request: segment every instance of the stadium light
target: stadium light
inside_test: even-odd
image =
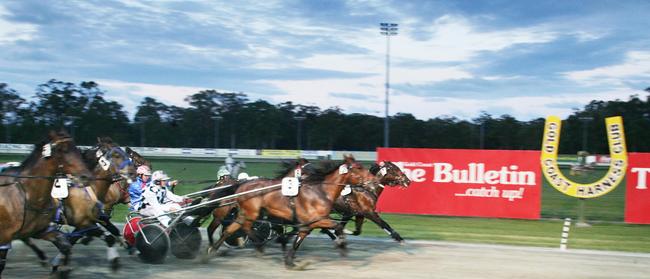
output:
[[[294,118],[297,122],[297,133],[296,137],[297,141],[297,150],[302,150],[302,146],[301,142],[302,136],[302,121],[303,121],[307,118],[303,116],[295,116]]]
[[[215,121],[214,136],[214,149],[219,148],[219,121],[223,119],[223,117],[219,115],[215,115],[210,117]]]
[[[141,147],[144,147],[146,142],[145,141],[145,122],[150,118],[147,116],[142,116],[138,117],[138,122],[140,122],[140,143]]]
[[[582,149],[583,151],[587,151],[587,136],[588,124],[595,118],[591,117],[579,117],[579,120],[583,122],[583,126],[582,145]]]
[[[3,122],[4,126],[5,124],[5,142],[7,143],[11,143],[11,126],[14,121],[14,115],[11,114],[13,113],[7,113],[4,115]]]
[[[385,86],[385,108],[384,131],[384,147],[389,147],[389,95],[390,85],[389,81],[390,63],[390,37],[398,34],[398,24],[394,23],[380,23],[380,34],[386,36],[386,70],[385,79],[386,79]]]

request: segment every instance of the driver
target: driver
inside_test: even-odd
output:
[[[132,211],[138,210],[141,206],[142,200],[142,193],[146,186],[149,181],[152,174],[150,169],[147,165],[143,165],[138,167],[136,171],[138,178],[128,186],[128,191],[130,199],[130,203],[129,210]]]
[[[165,188],[166,185],[170,178],[162,171],[158,170],[153,173],[151,181],[142,193],[143,199],[139,212],[145,216],[156,216],[160,223],[165,227],[169,226],[171,219],[168,215],[161,215],[167,212],[176,211],[181,209],[181,203],[184,203],[184,198],[173,193]]]

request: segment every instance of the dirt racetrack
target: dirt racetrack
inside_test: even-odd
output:
[[[317,235],[306,240],[297,256],[297,262],[307,261],[311,262],[304,271],[288,271],[283,266],[282,253],[277,244],[269,244],[263,257],[257,257],[253,249],[225,249],[225,254],[212,258],[206,265],[199,260],[178,260],[170,254],[165,264],[157,265],[144,264],[135,256],[128,256],[122,248],[122,269],[112,274],[106,263],[106,251],[101,241],[95,240],[89,246],[77,245],[73,251],[71,278],[160,278],[183,279],[222,278],[572,278],[650,278],[650,254],[609,252],[585,250],[571,250],[563,252],[558,249],[491,245],[466,244],[429,241],[409,241],[403,246],[389,240],[351,237],[348,258],[341,258],[330,240]],[[14,241],[14,248],[10,253],[3,278],[48,278],[48,271],[37,263],[35,254],[20,242]],[[38,245],[46,249],[50,257],[56,252],[50,243],[38,241]]]

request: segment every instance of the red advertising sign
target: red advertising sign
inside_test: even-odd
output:
[[[378,148],[378,161],[389,160],[401,167],[413,182],[408,189],[386,187],[378,203],[377,210],[381,212],[419,214],[534,219],[540,219],[541,188],[540,151],[469,150],[448,149],[382,148]]]
[[[650,153],[628,153],[628,163],[626,196],[625,209],[625,222],[629,223],[646,224],[650,224]]]

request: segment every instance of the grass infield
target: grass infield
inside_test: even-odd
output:
[[[564,218],[569,217],[576,221],[577,216],[578,200],[560,193],[544,181],[542,191],[542,220],[526,220],[412,215],[392,214],[381,214],[383,218],[406,239],[438,240],[464,242],[551,247],[559,247],[560,238]],[[631,225],[623,223],[625,191],[624,183],[605,196],[585,201],[585,218],[592,225],[588,227],[571,226],[568,248],[626,251],[650,253],[650,225]],[[219,161],[180,159],[151,159],[155,170],[160,169],[165,170],[172,178],[181,180],[181,184],[177,187],[176,192],[182,194],[197,191],[210,183],[200,184],[183,183],[183,181],[195,181],[215,179],[218,166],[223,163]],[[272,177],[278,168],[278,163],[247,162],[246,172],[252,175]],[[580,176],[571,176],[568,172],[564,173],[575,181],[586,182],[596,181],[604,174],[606,170],[597,170]],[[362,230],[364,236],[388,237],[381,229],[371,222],[367,221]],[[128,207],[121,205],[115,209],[113,220],[122,223]],[[0,155],[0,162],[22,160],[23,156],[9,155]],[[352,229],[353,224],[349,224],[347,229]]]

